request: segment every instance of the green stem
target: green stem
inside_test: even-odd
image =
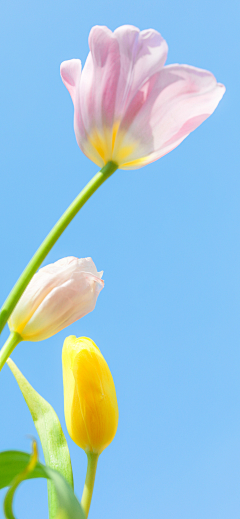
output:
[[[2,348],[0,352],[0,371],[11,354],[18,343],[22,341],[22,339],[21,335],[17,332],[11,332],[7,340]]]
[[[31,279],[53,246],[74,217],[92,195],[103,183],[107,179],[115,172],[118,167],[114,162],[108,162],[91,180],[80,193],[64,213],[44,240],[36,252],[19,278],[3,305],[0,314],[0,334],[17,303]]]
[[[84,488],[82,496],[81,505],[84,511],[86,518],[87,519],[90,507],[93,491],[96,472],[98,459],[99,455],[94,453],[87,453],[88,463],[87,467],[87,471]]]

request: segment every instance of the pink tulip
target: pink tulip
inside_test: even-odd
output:
[[[96,26],[92,28],[89,38],[90,51],[82,72],[80,60],[74,59],[61,63],[61,77],[71,96],[74,106],[74,126],[77,142],[84,154],[101,168],[109,161],[113,161],[122,169],[132,169],[139,168],[160,158],[175,148],[215,110],[225,91],[225,87],[217,82],[214,76],[208,71],[191,66],[175,64],[164,67],[168,49],[167,44],[158,32],[152,29],[141,31],[136,27],[125,25],[112,32],[105,26]]]
[[[34,341],[43,340],[50,337],[90,312],[95,308],[97,298],[104,285],[103,279],[101,279],[103,272],[97,272],[96,267],[91,258],[80,259],[73,257],[68,257],[59,260],[40,269],[33,277],[15,308],[8,322],[11,331],[18,332],[24,340]]]

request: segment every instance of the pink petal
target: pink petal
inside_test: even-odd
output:
[[[9,320],[9,326],[11,331],[18,331],[27,340],[40,340],[49,337],[64,327],[73,322],[94,309],[98,295],[105,283],[101,280],[102,272],[98,272],[94,263],[91,258],[80,259],[73,257],[68,257],[57,261],[42,268],[35,274],[15,308]]]
[[[116,118],[122,118],[124,112],[134,96],[137,92],[148,79],[157,72],[161,70],[167,58],[168,47],[166,42],[158,32],[152,29],[141,31],[136,27],[126,25],[118,28],[114,32],[118,42],[121,60],[121,71],[118,83],[117,101],[115,113]]]
[[[153,30],[149,30],[140,32],[138,28],[131,26],[124,26],[119,28],[113,33],[106,27],[96,26],[90,31],[89,42],[90,52],[83,70],[81,81],[80,100],[82,112],[83,124],[88,132],[95,126],[101,129],[105,124],[112,125],[114,119],[121,118],[126,107],[132,97],[141,86],[143,82],[154,73],[162,68],[165,62],[167,54],[167,44],[160,34]]]
[[[90,52],[83,70],[80,92],[80,101],[82,118],[85,129],[90,132],[93,127],[101,129],[105,126],[112,126],[113,122],[117,87],[120,69],[120,57],[118,44],[112,33],[108,28],[95,26],[91,31],[89,37],[89,42]]]
[[[125,140],[134,139],[140,144],[131,158],[128,165],[121,165],[125,169],[131,169],[131,167],[141,167],[161,157],[176,147],[192,131],[214,112],[225,91],[225,87],[217,83],[215,77],[208,71],[184,65],[172,65],[163,68],[161,72],[152,79],[153,83],[151,88],[149,84],[144,99],[140,99],[140,91],[128,110],[135,110],[135,116],[131,125],[132,116],[127,113],[121,125],[127,130]],[[130,164],[130,162],[144,158],[141,165]]]
[[[64,84],[68,90],[71,96],[73,102],[74,104],[75,98],[75,93],[80,81],[81,73],[81,61],[78,59],[70,59],[72,60],[65,61],[61,64],[60,69],[60,73]]]
[[[62,285],[53,289],[43,301],[25,327],[23,333],[25,340],[38,341],[50,337],[90,312],[95,308],[97,298],[104,285],[104,282],[90,273],[78,272]]]

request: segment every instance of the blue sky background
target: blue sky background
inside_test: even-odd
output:
[[[59,417],[68,440],[73,466],[76,493],[80,499],[85,478],[86,456],[69,438],[64,421],[61,363],[61,349],[65,337],[71,334],[91,337],[100,348],[111,369],[117,390],[120,416],[116,438],[100,458],[89,519],[112,519],[153,517],[167,519],[238,519],[240,511],[240,379],[239,318],[240,294],[239,194],[240,187],[239,164],[239,2],[232,0],[220,4],[217,0],[128,1],[30,0],[9,0],[1,5],[0,159],[1,163],[0,204],[1,268],[1,302],[5,298],[33,253],[61,214],[98,169],[78,149],[73,130],[73,109],[70,97],[60,78],[59,67],[63,60],[80,57],[84,64],[88,51],[88,34],[94,24],[103,24],[113,29],[127,22],[143,29],[151,27],[159,31],[169,44],[168,63],[184,63],[209,69],[228,89],[215,113],[177,148],[157,162],[137,171],[117,171],[99,190],[82,210],[47,257],[46,264],[65,256],[92,257],[98,269],[104,269],[105,288],[100,294],[95,311],[47,341],[36,343],[21,343],[11,356],[36,390],[52,404]],[[15,449],[30,451],[29,434],[37,436],[29,411],[8,366],[0,373],[0,407],[1,417],[0,450]],[[16,495],[15,512],[18,519],[47,519],[47,482],[40,480],[23,484]],[[1,337],[1,346],[9,334],[6,328]]]

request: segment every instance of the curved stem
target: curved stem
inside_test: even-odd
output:
[[[94,453],[87,453],[88,460],[87,471],[84,488],[81,501],[81,505],[84,511],[86,518],[87,519],[90,507],[93,491],[96,472],[98,459],[99,455]]]
[[[17,281],[2,307],[0,314],[0,334],[6,323],[17,303],[31,279],[53,246],[74,217],[92,195],[105,180],[111,176],[118,167],[114,162],[108,162],[92,179],[85,187],[76,198],[64,213],[47,236],[38,249]]]
[[[8,358],[10,356],[17,344],[23,340],[21,336],[18,332],[11,332],[7,340],[2,348],[0,352],[0,372]]]

